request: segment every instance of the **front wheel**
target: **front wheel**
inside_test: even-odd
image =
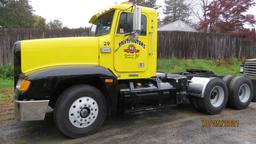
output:
[[[64,91],[57,100],[56,105],[54,111],[54,119],[57,126],[61,133],[68,137],[75,138],[83,136],[90,133],[94,131],[102,125],[106,117],[107,111],[107,107],[105,98],[99,90],[94,87],[86,85],[77,85],[79,86],[74,86]]]

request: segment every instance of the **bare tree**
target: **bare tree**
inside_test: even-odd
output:
[[[192,7],[191,7],[192,9],[191,10],[195,17],[198,18],[199,21],[205,20],[206,18],[207,5],[208,6],[210,4],[211,0],[194,0],[197,2],[194,2],[196,4]],[[193,0],[190,2],[193,3],[193,1]]]

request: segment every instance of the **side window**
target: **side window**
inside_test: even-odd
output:
[[[96,34],[94,35],[99,36],[104,35],[109,33],[111,30],[112,20],[113,22],[114,11],[110,12],[99,17],[99,18],[96,25]]]
[[[130,33],[132,32],[133,28],[133,15],[130,13],[128,13],[124,12],[123,14],[122,12],[120,19],[118,27],[118,29],[117,33],[121,34]],[[142,15],[141,26],[142,30],[140,34],[141,35],[145,36],[146,34],[147,26],[146,22],[147,24],[146,16],[144,15]]]

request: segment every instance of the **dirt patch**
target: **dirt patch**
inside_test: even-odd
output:
[[[0,125],[5,123],[7,122],[15,119],[14,112],[15,114],[14,109],[14,103],[12,102],[0,102]]]
[[[14,111],[13,94],[13,89],[9,88],[3,88],[1,89],[0,90],[0,125],[1,125],[8,122],[12,120],[14,120],[15,116],[14,118]]]

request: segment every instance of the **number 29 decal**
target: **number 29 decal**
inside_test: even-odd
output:
[[[108,41],[104,41],[104,46],[110,46],[110,42]]]

